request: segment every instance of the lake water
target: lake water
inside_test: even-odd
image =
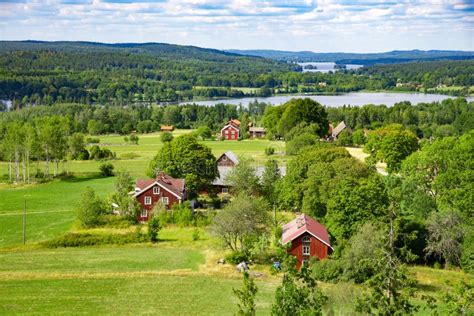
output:
[[[298,63],[299,65],[303,67],[303,73],[304,72],[316,72],[327,73],[330,71],[334,71],[338,70],[333,67],[336,65],[334,62],[307,62],[303,63]],[[363,65],[347,64],[346,65],[346,69],[349,70],[354,70],[363,67]],[[317,69],[305,69],[304,67],[307,65],[312,65],[317,67]]]
[[[293,98],[310,98],[317,101],[322,104],[331,107],[343,106],[344,105],[360,106],[368,104],[373,104],[377,105],[382,104],[389,106],[393,106],[394,104],[399,102],[408,101],[412,104],[435,102],[450,98],[456,98],[446,95],[414,93],[388,93],[355,92],[338,95],[292,95],[265,97],[254,97],[234,99],[226,99],[191,102],[184,102],[180,104],[194,103],[200,105],[213,106],[220,103],[248,106],[249,103],[255,100],[276,105],[282,104]],[[474,97],[467,97],[467,101],[474,101]]]

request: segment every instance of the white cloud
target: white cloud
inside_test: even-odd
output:
[[[144,0],[47,0],[24,0],[24,2],[0,2],[0,39],[85,40],[111,42],[136,42],[153,41],[177,43],[219,48],[267,48],[293,50],[336,51],[377,51],[395,49],[455,49],[474,50],[473,38],[470,34],[474,33],[473,18],[474,5],[469,1],[451,0],[412,1],[406,0],[390,2],[375,0],[352,1],[348,0],[275,0],[164,0],[160,1]]]

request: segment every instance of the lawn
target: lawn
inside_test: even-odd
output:
[[[26,235],[27,242],[30,243],[50,239],[69,230],[76,218],[75,209],[86,186],[92,187],[99,195],[105,196],[113,191],[113,184],[114,178],[85,178],[76,178],[28,186],[16,187],[11,187],[5,186],[0,189],[0,247],[14,245],[22,242],[22,223],[24,202],[26,199],[26,208],[27,212],[26,221],[27,226]]]

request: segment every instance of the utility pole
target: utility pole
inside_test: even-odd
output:
[[[26,198],[24,198],[24,202],[23,217],[23,244],[27,243],[26,242]]]

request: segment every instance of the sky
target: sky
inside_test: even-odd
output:
[[[357,1],[353,0],[278,0],[272,1],[250,0],[157,0],[0,0],[0,40],[46,40],[91,41],[111,43],[134,42],[161,42],[224,49],[272,49],[294,51],[307,50],[317,52],[378,52],[415,49],[469,50],[474,52],[474,0],[431,0],[425,1],[391,0],[386,1],[370,0]]]

